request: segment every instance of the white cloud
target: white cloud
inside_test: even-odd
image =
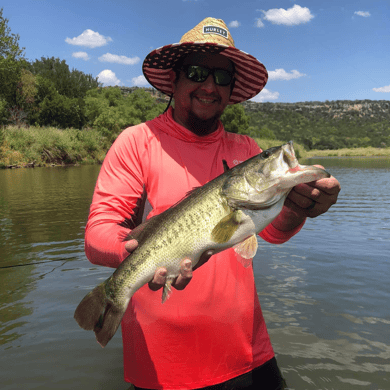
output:
[[[113,71],[107,69],[100,72],[97,77],[99,82],[100,82],[106,85],[111,86],[119,85],[120,84],[120,80],[118,79]]]
[[[369,17],[372,15],[368,12],[362,11],[355,11],[354,14],[364,17]]]
[[[278,9],[271,9],[267,11],[262,11],[264,15],[264,19],[274,24],[279,24],[291,26],[309,22],[314,17],[310,12],[309,8],[300,6],[295,4],[293,7],[286,10],[282,8]]]
[[[264,88],[260,93],[253,98],[252,97],[251,101],[258,102],[263,102],[271,100],[277,100],[279,97],[279,92],[274,92],[267,90],[269,89]]]
[[[132,82],[134,86],[138,86],[140,87],[147,86],[149,84],[145,77],[142,75],[140,75],[140,76],[132,78]]]
[[[265,26],[261,19],[262,18],[256,18],[255,27],[260,28],[264,27]]]
[[[296,70],[292,70],[290,74],[283,69],[277,69],[274,71],[270,71],[268,72],[269,78],[269,80],[287,80],[296,79],[302,77],[307,75],[303,74]]]
[[[390,85],[386,86],[378,88],[373,88],[373,91],[378,92],[382,92],[389,93],[390,91]]]
[[[90,58],[86,52],[74,52],[73,54],[72,52],[72,57],[82,59],[85,61],[89,60]]]
[[[104,45],[113,40],[109,37],[106,37],[100,34],[89,29],[87,29],[80,35],[78,37],[70,38],[67,37],[65,40],[68,44],[80,46],[84,46],[92,48],[104,46]]]
[[[229,27],[232,28],[238,28],[240,25],[240,21],[239,23],[236,19],[236,21],[233,21],[229,23]]]
[[[132,65],[136,64],[140,61],[139,57],[130,58],[125,56],[121,56],[109,53],[107,53],[98,58],[100,62],[104,62],[117,63],[127,65]]]

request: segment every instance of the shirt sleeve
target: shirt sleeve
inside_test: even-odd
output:
[[[134,226],[135,213],[142,197],[144,189],[144,169],[147,152],[142,137],[136,126],[121,133],[108,152],[101,168],[95,188],[85,233],[85,253],[91,263],[116,268],[127,256],[124,239]]]

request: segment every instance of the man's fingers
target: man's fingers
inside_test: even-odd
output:
[[[127,241],[125,245],[125,249],[130,253],[131,253],[137,248],[138,244],[137,240],[133,239]]]
[[[178,290],[184,289],[188,284],[192,278],[192,263],[190,259],[184,259],[181,263],[180,273],[177,278],[173,281],[172,286]],[[164,286],[166,282],[167,272],[166,268],[158,268],[155,273],[153,279],[149,283],[149,287],[151,290],[156,291],[160,289]]]
[[[193,274],[193,270],[199,267],[203,264],[208,261],[210,257],[215,253],[211,250],[204,253],[202,255],[196,266],[192,269],[192,263],[190,259],[186,259],[182,260],[180,268],[180,272],[173,282],[171,286],[178,290],[182,290],[188,285],[192,278]],[[154,291],[161,289],[166,283],[167,272],[166,268],[158,268],[155,273],[153,279],[149,283],[149,287]]]
[[[180,273],[172,285],[172,286],[178,290],[183,290],[188,284],[191,281],[193,273],[192,267],[192,263],[190,259],[184,259],[181,264]]]
[[[326,178],[322,179],[312,182],[305,184],[310,187],[315,188],[327,194],[332,195],[336,195],[340,192],[341,188],[340,184],[336,178],[332,176],[330,178]],[[302,185],[298,185],[297,187],[301,186]]]
[[[155,272],[153,279],[149,283],[149,288],[154,291],[156,291],[163,287],[165,284],[167,274],[167,270],[164,268],[158,268]]]
[[[311,187],[307,185],[300,185],[299,188],[294,188],[290,193],[288,197],[291,201],[301,208],[305,209],[309,207],[313,204],[313,200],[317,203],[321,203],[325,201],[325,197],[328,196],[323,194],[317,189]]]
[[[302,215],[313,218],[325,213],[331,206],[337,202],[338,195],[341,189],[340,184],[337,179],[332,176],[331,177],[322,179],[308,183],[299,184],[292,189],[285,203],[285,205],[295,212]]]

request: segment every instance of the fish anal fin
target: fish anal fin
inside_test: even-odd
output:
[[[238,261],[246,268],[250,266],[252,262],[252,260],[255,255],[257,251],[258,245],[257,238],[255,234],[254,234],[248,238],[240,243],[234,246],[235,253],[236,252],[239,256]]]
[[[233,212],[221,219],[212,231],[211,236],[214,242],[222,244],[228,242],[229,240],[237,230],[243,219],[242,216],[243,213],[239,210]]]
[[[163,288],[162,299],[162,303],[165,303],[170,297],[172,293],[172,284],[176,277],[177,276],[167,276],[165,284]]]

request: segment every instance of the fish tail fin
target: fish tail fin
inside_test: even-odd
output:
[[[76,309],[74,317],[80,327],[86,330],[93,330],[99,344],[104,348],[114,335],[118,328],[125,311],[125,309],[119,308],[113,305],[107,298],[105,290],[106,281],[97,286],[85,296]]]

